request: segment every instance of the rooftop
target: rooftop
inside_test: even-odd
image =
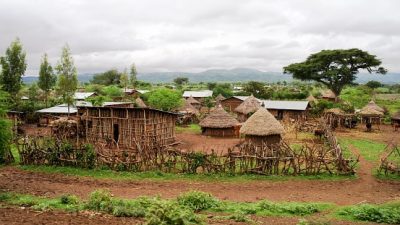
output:
[[[264,107],[267,109],[271,109],[288,110],[297,110],[302,111],[306,110],[309,104],[309,102],[307,101],[287,101],[269,100],[263,100]]]
[[[186,91],[183,93],[183,97],[189,97],[191,96],[195,98],[201,98],[212,97],[213,91],[209,90],[202,90],[200,91]]]

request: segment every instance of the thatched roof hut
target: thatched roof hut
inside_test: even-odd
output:
[[[395,123],[400,124],[400,110],[398,111],[394,114],[393,114],[391,118],[393,125]]]
[[[185,100],[187,101],[191,104],[193,105],[196,104],[201,104],[201,103],[191,96]]]
[[[247,140],[256,144],[260,144],[264,143],[271,144],[279,143],[281,139],[281,136],[284,132],[284,128],[280,123],[268,110],[264,108],[261,108],[251,116],[242,126],[240,130],[240,133],[245,135],[246,139]]]
[[[309,95],[306,99],[307,101],[312,102],[317,102],[317,100],[313,95]]]
[[[342,115],[346,113],[342,110],[343,109],[338,108],[330,108],[332,109],[328,109],[324,111],[325,114],[329,114]]]
[[[372,100],[366,105],[366,106],[361,109],[361,111],[368,110],[370,109],[384,113],[385,111],[384,109],[379,106]]]
[[[219,94],[215,99],[216,102],[218,103],[226,99],[224,96],[221,95],[223,94]]]
[[[221,105],[218,105],[209,115],[202,120],[199,124],[202,128],[202,132],[204,135],[217,136],[237,136],[239,132],[236,132],[236,128],[239,126],[239,122],[233,117],[224,110]]]
[[[376,110],[373,108],[365,107],[367,108],[363,108],[359,113],[360,115],[365,116],[383,116],[383,112],[381,112],[377,110]]]
[[[200,115],[200,113],[198,109],[196,109],[193,105],[188,102],[190,101],[184,100],[184,104],[178,109],[179,112],[185,114]]]
[[[247,119],[250,115],[251,114],[255,112],[260,108],[261,108],[261,105],[258,99],[252,95],[246,99],[237,107],[236,107],[234,111],[237,113],[238,113],[239,118],[238,116],[239,121],[243,122],[247,120]]]
[[[368,107],[368,105],[365,107],[359,112],[358,113],[361,117],[361,123],[372,124],[381,124],[381,120],[384,114],[383,112],[377,110],[372,107]],[[368,128],[369,131],[372,128]]]
[[[143,108],[147,108],[147,106],[144,102],[140,97],[139,97],[135,99],[135,103],[137,107]]]
[[[324,99],[331,100],[335,100],[337,96],[336,95],[332,90],[329,89],[325,91],[322,93],[322,98]]]

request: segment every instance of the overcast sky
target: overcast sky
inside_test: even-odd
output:
[[[208,69],[227,69],[241,67],[280,72],[285,65],[303,60],[310,54],[324,49],[343,48],[360,48],[378,56],[390,72],[400,72],[400,1],[396,0],[293,0],[289,1],[243,0],[119,0],[0,0],[0,55],[4,54],[5,50],[16,37],[20,38],[27,53],[28,69],[26,74],[37,75],[41,57],[45,52],[49,55],[51,63],[55,64],[60,56],[62,46],[69,43],[79,73],[98,72],[115,67],[122,70],[134,61],[139,72],[171,71],[196,72]]]

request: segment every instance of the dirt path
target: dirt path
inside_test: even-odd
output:
[[[360,152],[356,147],[351,144],[349,144],[349,149],[355,156],[359,156],[359,166],[357,170],[357,175],[361,181],[367,184],[370,184],[378,182],[377,181],[374,177],[372,173],[372,171],[374,167],[373,163],[370,162],[366,160],[361,156]]]
[[[28,193],[37,195],[54,197],[67,193],[75,194],[81,197],[86,198],[89,193],[100,188],[107,188],[116,196],[126,198],[132,198],[144,195],[159,195],[166,198],[171,198],[175,197],[181,193],[191,190],[199,190],[211,193],[221,199],[225,199],[239,201],[256,201],[262,199],[267,199],[275,201],[297,201],[320,202],[333,202],[341,205],[354,204],[362,202],[379,203],[396,200],[400,200],[400,182],[390,181],[383,181],[377,180],[373,182],[367,179],[332,181],[308,180],[276,181],[225,182],[179,181],[123,181],[101,180],[57,174],[48,174],[21,170],[14,167],[5,167],[0,170],[0,191],[13,191],[21,193]]]

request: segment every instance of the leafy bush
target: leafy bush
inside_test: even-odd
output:
[[[148,96],[148,102],[150,106],[159,109],[163,110],[168,111],[179,108],[183,103],[182,99],[181,94],[180,92],[164,88],[160,89],[158,89],[145,94]]]
[[[62,195],[60,198],[61,205],[62,204],[71,204],[75,205],[79,204],[79,198],[77,196],[73,195]]]
[[[176,202],[168,201],[155,201],[149,209],[146,215],[146,221],[148,225],[180,225],[193,224],[197,224],[201,223],[200,218],[192,211],[187,208],[180,207]]]
[[[205,210],[219,205],[220,201],[211,195],[211,194],[203,192],[197,191],[191,191],[182,194],[178,196],[177,200],[180,205],[186,206],[195,211]]]
[[[316,204],[308,203],[275,203],[267,201],[260,201],[258,204],[261,210],[267,211],[273,213],[283,214],[300,215],[307,215],[312,214],[318,212],[320,212],[320,206]]]
[[[104,190],[100,189],[102,190],[97,190],[91,193],[89,197],[89,201],[87,202],[86,207],[87,209],[101,211],[108,212],[112,212],[113,208],[111,194],[108,190]]]
[[[400,224],[400,203],[393,203],[391,204],[379,205],[375,205],[365,204],[357,206],[349,207],[339,211],[339,215],[349,216],[355,219],[365,221],[369,221],[381,223]]]

